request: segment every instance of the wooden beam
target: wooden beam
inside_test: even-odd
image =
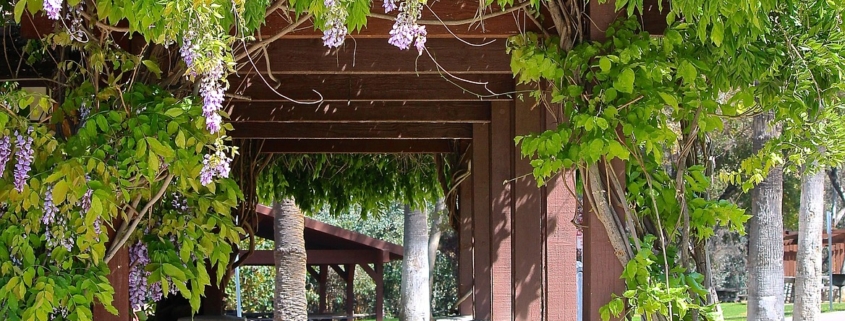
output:
[[[416,124],[394,123],[366,124],[329,124],[307,123],[285,124],[263,123],[234,123],[234,131],[229,134],[234,138],[265,139],[470,139],[472,134],[471,124]]]
[[[369,250],[321,250],[307,249],[307,265],[338,264],[365,264],[379,262],[390,259],[383,257],[381,251]],[[256,250],[244,261],[244,265],[251,266],[271,266],[275,265],[274,255],[272,250]]]
[[[347,273],[346,279],[346,311],[348,316],[347,321],[354,321],[354,300],[355,302],[354,293],[354,280],[355,264],[346,264],[345,269]]]
[[[328,266],[324,264],[325,265],[320,265],[320,269],[319,274],[317,279],[319,284],[319,298],[318,309],[319,313],[327,313],[327,288],[328,282],[327,284],[328,274]]]
[[[384,122],[403,123],[484,123],[490,121],[490,111],[489,102],[452,102],[444,103],[422,102],[359,102],[349,103],[343,102],[314,105],[300,105],[278,102],[249,102],[235,103],[230,106],[230,117],[233,122],[263,122],[286,123],[311,122],[330,123],[380,123]]]
[[[309,265],[306,266],[307,271],[311,277],[312,277],[316,280],[319,280],[319,272],[316,270],[315,270],[313,266]]]
[[[360,140],[340,139],[310,140],[284,139],[274,139],[270,140],[266,140],[262,146],[261,153],[285,153],[297,154],[304,153],[335,153],[339,154],[350,153],[375,154],[408,153],[450,153],[454,151],[452,146],[453,140],[444,139],[440,140],[433,139],[417,140],[375,139]]]
[[[526,21],[522,12],[510,10],[493,17],[477,18],[478,14],[487,15],[504,11],[499,6],[492,5],[487,8],[479,8],[479,2],[471,0],[459,0],[455,1],[441,1],[429,3],[431,10],[424,8],[421,19],[431,23],[426,25],[428,39],[443,38],[481,39],[498,38],[505,38],[518,34],[521,30],[538,31],[538,27],[530,21]],[[386,18],[369,17],[366,27],[358,31],[350,31],[350,36],[358,39],[365,38],[377,38],[386,40],[390,35],[394,22],[396,11],[386,14],[381,7],[381,2],[374,2],[371,12]],[[264,26],[260,31],[264,38],[271,36],[289,25],[289,15],[283,13],[269,15]],[[303,24],[293,32],[283,38],[322,38],[322,33],[314,28],[313,23],[310,21]],[[551,26],[551,19],[541,19],[547,27]],[[438,21],[447,21],[448,25]],[[484,43],[480,40],[473,43]],[[467,22],[459,24],[453,22]]]
[[[286,101],[290,99],[301,101],[345,102],[350,101],[463,101],[496,100],[512,100],[508,94],[513,93],[514,81],[512,74],[493,74],[461,75],[462,81],[447,75],[430,74],[422,75],[282,75],[275,77],[279,85],[268,77],[253,74],[241,77],[233,76],[228,79],[232,86],[229,92],[237,95],[235,101]]]
[[[340,266],[335,264],[332,264],[331,267],[345,282],[347,278],[347,270],[346,270]]]
[[[105,307],[96,300],[92,311],[94,320],[104,320],[127,321],[134,320],[134,314],[130,306],[129,291],[129,273],[130,267],[129,246],[123,246],[117,250],[114,257],[108,262],[109,273],[107,277],[109,282],[115,291],[112,304],[119,314],[115,315],[105,309]],[[116,232],[109,227],[108,232],[110,238],[114,237]],[[112,226],[120,226],[122,219],[115,219]]]
[[[458,286],[458,298],[462,298],[473,289],[473,232],[472,228],[473,222],[472,218],[473,214],[473,177],[471,176],[459,185],[459,229],[458,237],[459,241]],[[460,304],[458,308],[460,315],[472,315],[472,299],[465,299]],[[474,164],[472,160],[472,153],[467,154],[470,164]]]
[[[259,73],[278,75],[355,74],[377,74],[381,75],[392,74],[442,74],[446,72],[457,75],[466,74],[482,74],[487,73],[512,75],[510,64],[510,56],[506,50],[506,41],[498,40],[484,46],[470,46],[458,39],[449,38],[445,39],[431,39],[426,42],[426,47],[431,56],[425,53],[421,57],[416,50],[400,50],[383,39],[359,39],[347,41],[344,45],[336,49],[325,48],[322,39],[282,39],[272,43],[267,47],[269,59],[269,70],[267,66],[267,59],[262,58],[241,61],[238,72],[242,74]],[[385,54],[390,55],[390,59],[385,59]]]

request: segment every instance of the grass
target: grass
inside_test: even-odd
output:
[[[723,312],[726,321],[745,321],[747,318],[747,307],[746,303],[723,303],[721,305]],[[793,304],[785,304],[785,316],[792,316]],[[845,303],[834,303],[834,311],[845,311]],[[829,306],[827,302],[824,302],[821,307],[823,313],[828,312]]]

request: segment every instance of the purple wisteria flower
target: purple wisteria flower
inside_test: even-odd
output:
[[[197,56],[193,42],[193,40],[195,33],[192,29],[186,33],[183,37],[182,46],[181,44],[180,53],[181,57],[186,64],[189,69],[193,68],[193,63],[196,59],[196,55]]]
[[[385,8],[385,13],[388,13],[398,8],[397,3],[396,5],[397,0],[384,0],[383,5],[384,10]]]
[[[63,5],[63,0],[43,0],[43,6],[45,10],[48,17],[53,20],[59,20],[61,17],[60,13]]]
[[[49,226],[56,221],[56,215],[59,210],[57,206],[53,203],[52,189],[53,191],[53,185],[49,185],[46,192],[44,197],[43,210],[43,215],[41,220],[42,224]]]
[[[33,137],[29,136],[33,131],[33,127],[29,127],[27,131],[28,136],[24,137],[24,136],[15,131],[16,141],[16,154],[15,154],[17,162],[15,166],[14,179],[15,177],[14,183],[16,191],[22,192],[26,183],[26,181],[29,177],[29,173],[33,159],[34,152],[32,148]]]
[[[221,81],[223,74],[223,61],[218,61],[216,65],[209,70],[203,78],[200,89],[200,93],[203,98],[203,114],[206,119],[207,128],[212,134],[217,132],[221,129],[222,121],[222,117],[217,113],[222,107],[225,89]]]
[[[231,158],[227,157],[222,150],[219,150],[213,154],[205,154],[203,162],[203,167],[200,174],[200,181],[203,186],[207,185],[212,182],[215,177],[220,177],[225,178],[229,176]]]
[[[323,30],[323,35],[322,39],[326,47],[333,48],[337,48],[343,44],[348,33],[348,29],[345,23],[348,13],[345,8],[343,8],[338,0],[325,0],[324,4],[325,4],[328,11],[325,16],[326,19]]]
[[[421,56],[424,49],[427,38],[427,32],[424,26],[419,25],[417,21],[421,15],[422,2],[411,0],[406,2],[401,3],[399,7],[399,13],[392,28],[388,42],[402,50],[409,49],[413,43]]]
[[[9,136],[5,136],[2,138],[0,138],[0,177],[3,177],[6,165],[11,155],[11,140]]]
[[[147,273],[145,270],[145,266],[150,262],[146,246],[143,242],[139,241],[129,247],[130,262],[129,281],[130,306],[135,310],[140,310],[147,299]]]

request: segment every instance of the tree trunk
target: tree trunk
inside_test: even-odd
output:
[[[445,200],[441,198],[437,201],[433,214],[432,212],[430,232],[428,241],[429,285],[429,294],[433,297],[434,288],[435,272],[436,258],[442,234],[443,216],[445,208]],[[433,318],[434,309],[436,308],[434,303],[431,303],[432,316]]]
[[[274,309],[274,321],[307,321],[306,282],[306,254],[304,238],[304,217],[291,197],[280,202],[276,201],[273,205],[275,241],[275,252],[276,271]]]
[[[795,290],[796,294],[793,321],[808,321],[817,320],[820,314],[821,295],[822,245],[822,235],[824,220],[824,172],[822,168],[814,172],[810,172],[805,168],[802,174],[801,187],[801,194],[799,212],[799,227]]]
[[[749,244],[748,257],[748,321],[755,321],[784,320],[784,293],[782,200],[783,190],[783,172],[782,167],[776,167],[771,169],[768,176],[752,190],[752,217],[749,222],[749,229],[748,240]],[[780,129],[774,123],[774,112],[767,112],[753,117],[753,147],[755,151],[760,150],[767,141],[780,135]]]
[[[430,321],[430,305],[428,254],[428,232],[425,212],[418,210],[411,210],[410,206],[405,205],[404,214],[404,255],[402,267],[400,320],[407,321]]]

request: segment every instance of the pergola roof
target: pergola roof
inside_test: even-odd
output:
[[[403,246],[380,240],[355,232],[305,217],[305,227],[304,236],[309,265],[330,264],[363,264],[380,262],[384,263],[394,260],[401,260],[403,256]],[[255,208],[259,218],[256,236],[272,240],[274,239],[273,224],[274,219],[271,207],[259,205]],[[245,261],[245,265],[274,265],[273,252],[269,250],[257,250]]]

